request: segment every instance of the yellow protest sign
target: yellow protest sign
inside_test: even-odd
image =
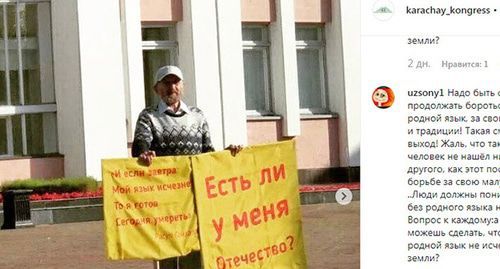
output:
[[[191,169],[189,157],[181,156],[179,157],[157,157],[149,167],[139,165],[136,159],[114,159],[102,161],[102,169],[104,201],[105,236],[107,255],[108,259],[153,259],[157,260],[170,257],[186,255],[193,250],[200,250],[197,229],[197,218],[194,208],[194,201],[190,177]]]
[[[204,267],[205,269],[246,268],[295,269],[306,268],[306,260],[303,244],[297,169],[294,140],[279,143],[246,148],[233,157],[228,151],[197,155],[192,157],[192,163],[195,188],[195,193],[200,229],[200,237]]]

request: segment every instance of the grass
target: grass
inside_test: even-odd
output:
[[[33,190],[33,194],[58,193],[84,192],[95,191],[98,189],[98,182],[94,178],[90,177],[79,177],[77,178],[66,178],[44,179],[28,179],[16,180],[3,183],[0,189],[3,193],[3,191],[18,189],[28,189]]]

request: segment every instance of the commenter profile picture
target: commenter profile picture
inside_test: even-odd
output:
[[[392,18],[393,14],[394,14],[395,10],[393,3],[389,0],[377,0],[374,4],[372,10],[372,12],[376,19],[380,21],[387,21]]]
[[[394,102],[395,98],[394,91],[393,93],[392,89],[386,86],[381,86],[377,88],[373,92],[372,96],[372,100],[375,106],[376,106],[383,109],[391,107]]]

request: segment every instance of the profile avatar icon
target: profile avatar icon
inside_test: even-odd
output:
[[[392,90],[388,87],[384,86],[381,86],[376,89],[375,90],[372,95],[372,100],[376,107],[384,109],[390,107],[394,103],[395,97],[395,96]]]
[[[380,0],[376,1],[372,8],[372,12],[376,19],[380,21],[387,21],[391,19],[394,14],[395,10],[393,3],[389,0]]]

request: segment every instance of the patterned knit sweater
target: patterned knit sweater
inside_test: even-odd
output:
[[[210,136],[207,122],[201,110],[195,107],[188,107],[187,112],[183,112],[179,114],[174,114],[168,111],[163,113],[158,110],[158,106],[145,108],[140,114],[137,121],[132,148],[132,156],[137,157],[143,152],[147,150],[154,150],[157,156],[188,155],[192,155],[207,152],[214,151]]]

